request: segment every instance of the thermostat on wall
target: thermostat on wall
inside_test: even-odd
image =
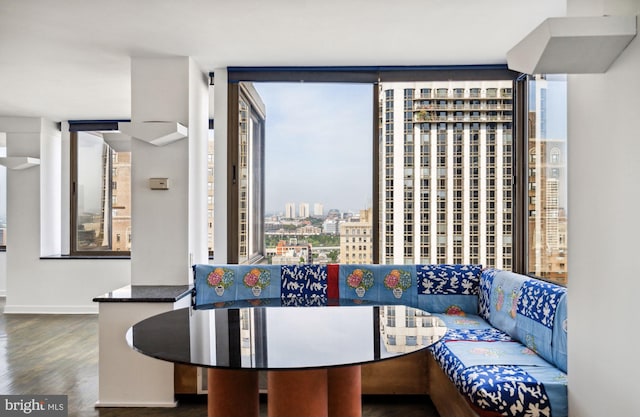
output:
[[[168,178],[150,178],[149,181],[150,189],[153,190],[167,190],[169,189],[168,184]]]

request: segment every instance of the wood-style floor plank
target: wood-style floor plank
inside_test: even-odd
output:
[[[68,395],[69,417],[131,417],[138,416],[161,417],[206,417],[206,398],[202,396],[179,397],[179,406],[175,408],[94,408],[98,390],[98,315],[4,315],[5,298],[0,298],[0,394],[52,395],[57,394]],[[439,417],[428,396],[363,396],[363,417]],[[266,417],[266,403],[262,400],[260,415]]]

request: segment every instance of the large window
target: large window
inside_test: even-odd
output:
[[[268,263],[276,264],[340,262],[344,264],[355,263],[371,263],[371,189],[372,85],[352,83],[271,83],[252,83],[267,109],[265,129],[265,250]]]
[[[344,71],[294,70],[288,73],[239,69],[230,69],[230,114],[239,105],[232,100],[234,86],[240,81],[333,81],[369,83],[374,89],[373,146],[372,229],[373,263],[478,263],[484,266],[523,271],[524,248],[525,228],[515,221],[521,191],[516,192],[514,178],[516,174],[517,152],[522,151],[523,135],[515,127],[515,112],[525,113],[523,103],[515,99],[515,74],[503,68],[482,68],[474,70],[382,70]],[[313,154],[290,154],[291,158],[315,158]],[[359,247],[350,242],[349,252]],[[228,227],[231,232],[238,226],[234,223]],[[339,262],[347,257],[340,253]],[[238,132],[231,132],[231,141]]]
[[[71,223],[71,255],[129,255],[131,248],[131,189],[130,185],[131,163],[131,152],[116,152],[104,141],[101,133],[96,131],[76,131],[71,133],[71,151],[72,155],[71,174],[71,204],[72,208]]]
[[[528,81],[527,166],[527,249],[527,273],[563,284],[567,283],[567,222],[568,216],[567,197],[567,121],[566,76],[531,76]]]

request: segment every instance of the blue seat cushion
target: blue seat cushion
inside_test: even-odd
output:
[[[568,415],[567,394],[567,374],[547,362],[525,346],[516,341],[441,341],[434,345],[431,349],[436,360],[452,382],[457,386],[458,390],[480,409],[511,417],[528,416],[564,417]]]
[[[442,340],[449,341],[511,341],[512,339],[509,335],[493,327],[484,319],[477,315],[466,315],[432,314],[440,319],[447,325],[447,331]]]

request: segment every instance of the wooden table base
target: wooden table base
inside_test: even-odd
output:
[[[361,384],[361,366],[350,366],[347,367],[328,368],[328,417],[362,417]]]
[[[259,417],[259,395],[258,372],[250,370],[231,370],[212,368],[208,368],[208,417]]]
[[[361,385],[360,366],[332,368],[328,370],[270,371],[268,375],[268,417],[361,417],[362,413],[361,402]]]
[[[361,394],[361,366],[355,366],[314,370],[269,371],[267,383],[268,403],[268,416],[273,417],[362,417]],[[208,368],[208,417],[259,417],[259,400],[258,371],[231,370]]]

